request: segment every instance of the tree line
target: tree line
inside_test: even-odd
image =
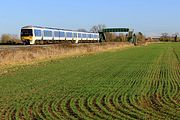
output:
[[[160,39],[158,40],[165,42],[180,42],[180,38],[178,37],[179,35],[179,33],[175,33],[171,35],[170,35],[167,33],[162,33]]]
[[[128,40],[128,33],[105,33],[107,43],[108,42],[127,42]],[[2,34],[1,36],[1,40],[0,42],[4,44],[20,44],[21,42],[20,37],[18,35],[8,34]],[[177,33],[170,35],[167,33],[162,33],[160,39],[159,37],[158,41],[171,42],[173,41],[176,42],[180,41],[180,38],[178,36],[179,34]],[[97,32],[102,31],[105,27],[106,29],[106,25],[102,24],[97,24],[99,25],[95,25],[89,30],[87,30],[83,28],[78,29],[77,31],[82,32],[92,32],[99,33]],[[136,37],[137,42],[141,43],[152,40],[151,38],[146,38],[146,36],[141,32],[137,32],[139,33],[133,33],[134,37],[135,35]]]

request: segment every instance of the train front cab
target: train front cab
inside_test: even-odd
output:
[[[23,43],[24,44],[34,44],[35,40],[34,39],[34,35],[33,37],[34,33],[33,29],[24,28],[22,29],[21,30],[21,40]]]

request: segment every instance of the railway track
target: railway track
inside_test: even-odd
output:
[[[31,48],[31,47],[46,47],[51,45],[0,45],[0,50],[4,50],[4,49],[19,49],[19,48]],[[51,46],[52,46],[52,45]]]
[[[81,45],[89,45],[96,44],[96,45],[101,43],[80,43],[78,44],[52,44],[38,45],[0,45],[0,50],[14,49],[27,48],[40,47],[44,48],[45,47],[59,46],[60,46],[63,45],[61,46],[66,45],[78,46]]]

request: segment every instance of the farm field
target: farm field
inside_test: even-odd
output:
[[[180,119],[180,43],[160,43],[158,44],[151,44],[147,46],[134,47],[122,50],[118,50],[88,55],[72,57],[57,60],[53,60],[36,65],[22,66],[6,74],[0,76],[0,119],[5,120],[11,120],[18,119],[22,120],[31,119],[46,119],[50,120],[59,119],[83,119],[87,120],[112,119],[128,119],[132,120],[137,119],[143,120],[144,119],[172,119],[176,120]]]

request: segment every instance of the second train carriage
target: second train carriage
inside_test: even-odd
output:
[[[21,40],[22,40],[24,44],[34,44],[41,43],[39,44],[48,43],[55,43],[63,41],[70,41],[74,43],[83,42],[99,42],[99,34],[97,33],[81,32],[69,30],[58,29],[54,28],[41,27],[33,26],[26,26],[21,29]]]

